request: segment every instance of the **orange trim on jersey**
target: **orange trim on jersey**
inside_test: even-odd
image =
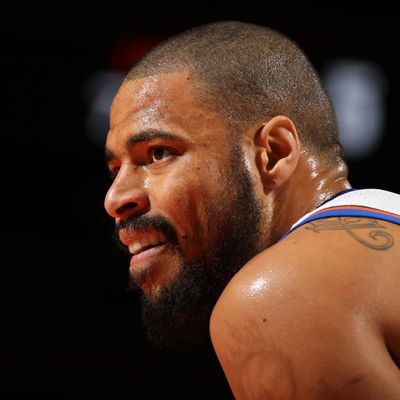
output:
[[[400,214],[391,213],[380,209],[363,206],[353,206],[349,205],[351,206],[334,206],[326,208],[323,209],[309,215],[309,217],[320,214],[320,213],[328,211],[337,210],[361,210],[375,212],[379,212],[379,213],[395,217],[399,217]]]

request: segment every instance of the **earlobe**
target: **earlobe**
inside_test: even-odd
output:
[[[262,180],[264,186],[266,190],[271,190],[276,189],[283,185],[290,177],[296,169],[300,155],[300,146],[297,131],[292,121],[287,116],[276,116],[263,125],[257,136],[257,145],[259,149],[257,160],[257,164]]]

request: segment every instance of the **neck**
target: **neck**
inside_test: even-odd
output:
[[[351,186],[347,179],[347,168],[344,161],[333,167],[309,155],[303,154],[300,158],[298,167],[295,172],[285,184],[271,193],[272,197],[273,222],[272,226],[276,227],[273,237],[277,240],[300,218],[307,213],[313,210],[326,200],[343,190],[351,188]]]

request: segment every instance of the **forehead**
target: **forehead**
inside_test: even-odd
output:
[[[206,107],[197,100],[193,88],[193,77],[186,71],[172,72],[124,82],[114,99],[110,114],[110,128],[108,142],[115,136],[120,136],[127,132],[131,134],[148,129],[163,129],[176,130],[186,134],[196,134],[199,138],[211,130],[218,129],[219,133],[226,132],[226,127],[219,115],[210,107]]]

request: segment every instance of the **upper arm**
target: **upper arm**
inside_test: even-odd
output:
[[[210,328],[213,345],[236,398],[241,399],[357,399],[396,398],[400,389],[400,377],[387,351],[378,322],[374,316],[374,311],[378,312],[379,306],[372,306],[375,291],[373,273],[366,267],[366,277],[360,277],[358,267],[352,267],[351,251],[346,258],[337,253],[333,263],[330,251],[321,251],[317,248],[313,249],[298,235],[291,244],[291,252],[282,244],[280,249],[270,251],[267,257],[260,256],[248,264],[231,282],[219,300],[213,312]],[[297,245],[300,251],[295,251]]]

